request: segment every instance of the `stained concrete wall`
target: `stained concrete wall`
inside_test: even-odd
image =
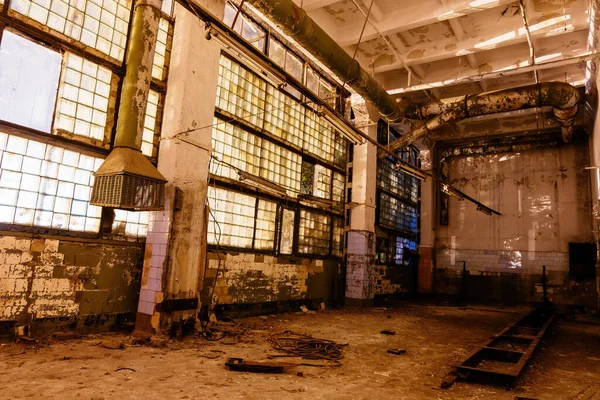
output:
[[[244,303],[248,305],[270,302],[284,302],[298,300],[312,300],[331,304],[335,299],[333,298],[339,284],[339,274],[340,262],[333,260],[324,260],[285,256],[277,256],[243,253],[211,253],[209,255],[209,262],[205,277],[202,298],[202,304],[209,304],[212,287],[215,283],[214,295],[217,304],[239,304]]]
[[[47,332],[57,328],[66,327],[89,331],[108,329],[124,322],[134,320],[139,293],[143,244],[80,240],[51,237],[12,236],[2,235],[0,239],[0,334],[11,335],[17,327],[27,327],[33,333],[43,329]]]
[[[541,300],[542,264],[547,266],[550,298],[557,303],[595,305],[596,293],[593,282],[577,282],[569,279],[568,242],[593,242],[590,201],[590,179],[584,167],[589,165],[587,145],[573,144],[559,147],[515,153],[450,158],[450,180],[452,184],[481,202],[501,212],[502,216],[489,216],[477,211],[473,204],[451,197],[449,209],[449,226],[439,226],[436,235],[434,290],[438,293],[459,294],[462,289],[462,260],[466,261],[469,278],[466,283],[467,293],[478,300],[531,301]]]

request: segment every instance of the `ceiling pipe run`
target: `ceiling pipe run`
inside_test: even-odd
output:
[[[389,150],[394,151],[404,147],[424,137],[443,125],[463,119],[509,111],[545,106],[552,106],[554,115],[561,125],[562,136],[565,142],[571,141],[574,129],[573,125],[581,97],[578,89],[566,83],[560,82],[548,82],[511,89],[466,96],[461,100],[448,103],[438,101],[410,106],[406,110],[406,118],[425,120],[420,126],[390,143]]]
[[[290,0],[245,0],[281,28],[285,34],[291,37],[338,76],[341,80],[349,85],[360,95],[372,104],[389,123],[399,122],[403,117],[403,106],[399,105],[393,97],[361,67],[358,62],[349,55],[345,50],[308,16],[304,10],[298,7]]]
[[[553,106],[553,112],[561,124],[563,139],[569,142],[573,133],[573,123],[580,97],[578,90],[569,84],[558,82],[546,83],[495,92],[469,96],[460,101],[447,104],[439,102],[428,103],[422,106],[410,107],[404,102],[399,103],[390,95],[336,42],[308,16],[304,10],[298,7],[290,0],[245,0],[272,21],[351,87],[366,100],[372,103],[384,118],[391,123],[399,122],[403,117],[408,118],[429,119],[409,133],[389,144],[392,151],[405,147],[445,124],[475,116],[548,105]],[[380,151],[380,156],[384,156],[386,152]]]

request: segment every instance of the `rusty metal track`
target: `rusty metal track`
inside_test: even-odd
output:
[[[520,320],[516,323],[507,327],[500,332],[490,341],[486,341],[482,346],[466,356],[465,360],[454,367],[461,378],[470,380],[491,378],[495,381],[500,380],[507,381],[512,383],[519,375],[537,347],[540,341],[555,318],[554,310],[546,306],[542,306]]]

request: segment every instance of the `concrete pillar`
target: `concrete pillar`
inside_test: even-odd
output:
[[[204,24],[195,16],[176,3],[174,33],[158,161],[158,169],[168,180],[164,211],[151,213],[144,259],[144,265],[136,325],[136,331],[151,333],[172,328],[182,323],[194,322],[200,305],[199,298],[206,258],[205,209],[212,129],[215,105],[220,49],[214,42],[206,40]],[[197,2],[215,16],[222,18],[225,5],[224,0],[202,0]]]
[[[588,66],[591,72],[590,75],[593,80],[592,87],[593,98],[592,101],[595,106],[595,112],[592,133],[589,138],[590,160],[590,166],[600,167],[600,96],[598,96],[598,87],[600,87],[600,75],[597,70],[598,66],[597,61],[589,61]],[[592,211],[593,227],[596,232],[595,236],[597,243],[600,238],[598,231],[600,228],[599,220],[596,219],[600,212],[600,169],[590,169]],[[600,248],[597,252],[596,275],[596,288],[598,300],[597,303],[597,309],[600,310]]]
[[[418,275],[418,293],[432,293],[433,287],[433,270],[434,266],[433,259],[435,238],[434,235],[435,218],[434,199],[434,184],[433,179],[429,178],[425,181],[421,182],[421,206],[420,234]],[[423,169],[430,169],[431,166],[423,165]]]
[[[373,302],[373,286],[375,259],[375,242],[376,238],[375,231],[377,160],[377,147],[370,143],[354,146],[352,189],[352,203],[356,204],[351,211],[350,231],[348,233],[347,256],[346,291],[346,305],[368,305]],[[365,128],[365,133],[374,138],[377,138],[377,124]],[[372,119],[377,120],[378,116]]]

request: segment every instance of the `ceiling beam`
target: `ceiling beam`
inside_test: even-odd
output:
[[[534,71],[540,71],[562,67],[577,64],[597,58],[597,54],[589,52],[588,53],[573,57],[537,64],[533,66],[517,67],[513,66],[502,70],[483,74],[475,74],[470,76],[453,79],[447,79],[443,81],[426,83],[409,87],[392,89],[388,89],[388,93],[393,95],[431,89],[435,87],[441,87],[457,85],[473,82],[478,82],[484,80],[490,80],[507,76],[522,74]]]
[[[294,2],[297,6],[302,8],[307,12],[319,9],[328,6],[337,2],[341,0],[294,0]]]
[[[474,36],[455,44],[452,40],[428,43],[424,46],[420,45],[406,49],[406,64],[410,66],[417,64],[424,64],[451,58],[458,57],[489,50],[501,48],[506,46],[528,42],[526,31],[520,20],[509,20],[509,22],[492,31],[485,32],[480,35]],[[566,30],[561,27],[543,32],[538,33],[535,38],[547,38],[587,30],[588,26],[573,26],[570,30]],[[375,73],[379,73],[393,70],[403,67],[401,63],[396,62],[388,65],[379,65],[374,68]],[[452,47],[451,51],[445,50]]]
[[[449,20],[483,10],[513,3],[515,0],[447,0],[447,4],[440,4],[439,6],[429,7],[425,4],[421,2],[415,2],[409,6],[399,7],[397,11],[388,14],[378,25],[379,30],[383,35],[387,35],[435,23],[440,21]],[[349,24],[351,25],[340,29],[338,33],[337,42],[342,46],[349,46],[357,43],[359,39],[362,26],[358,26],[358,24]],[[378,37],[378,33],[371,27],[367,27],[364,32],[362,41],[374,39]]]

